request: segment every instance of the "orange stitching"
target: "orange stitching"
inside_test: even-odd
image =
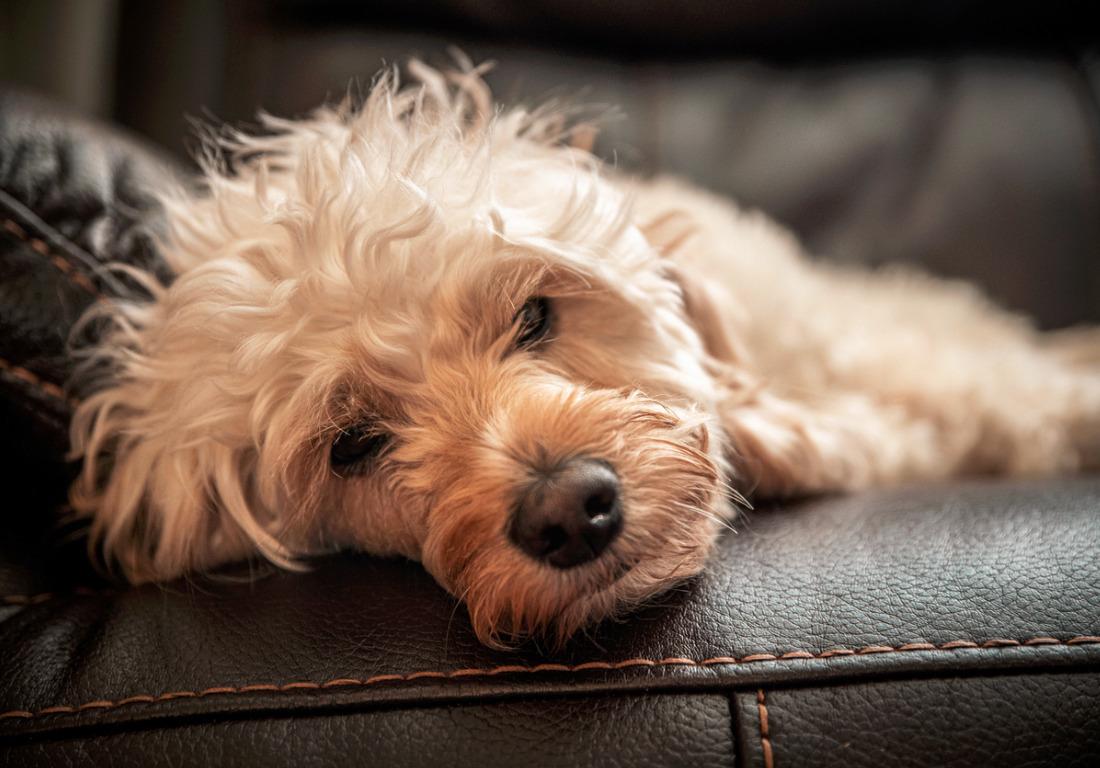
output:
[[[74,408],[79,405],[79,400],[68,397],[60,386],[42,379],[30,371],[0,358],[0,371],[5,371],[10,375],[42,391],[45,395],[59,400]]]
[[[702,668],[770,661],[780,662],[857,655],[864,653],[947,652],[963,649],[996,649],[1052,645],[1071,646],[1100,644],[1100,636],[1080,635],[1064,641],[1044,636],[1021,641],[998,638],[980,643],[969,641],[953,641],[935,645],[927,643],[908,643],[895,646],[868,646],[858,649],[834,649],[817,653],[798,651],[782,654],[751,654],[743,657],[721,656],[697,660],[681,657],[668,657],[661,659],[632,658],[617,662],[594,661],[573,665],[546,663],[530,666],[513,664],[487,668],[465,668],[447,671],[424,670],[405,674],[393,673],[375,675],[366,679],[350,678],[337,678],[321,683],[303,681],[280,684],[261,683],[238,686],[218,686],[195,691],[174,691],[155,695],[145,694],[135,695],[116,701],[99,700],[77,705],[57,705],[36,711],[14,710],[0,713],[0,719],[30,719],[49,714],[72,714],[91,709],[111,709],[130,704],[163,702],[179,698],[198,698],[214,695],[235,695],[257,692],[282,693],[297,690],[320,690],[338,687],[367,687],[386,682],[409,682],[421,679],[458,679],[476,677],[491,677],[509,673],[576,672],[597,670],[606,671],[640,667],[688,666]]]
[[[60,255],[51,253],[46,242],[38,238],[31,237],[19,224],[10,219],[3,219],[3,229],[29,245],[32,249],[47,259],[74,284],[86,291],[98,300],[102,300],[103,296],[89,279],[76,267]]]
[[[762,688],[757,690],[757,696],[759,719],[760,740],[764,763],[764,768],[774,768],[772,746],[769,731],[768,713],[765,696],[765,690]]]

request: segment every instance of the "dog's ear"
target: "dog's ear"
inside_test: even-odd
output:
[[[295,567],[293,556],[276,536],[282,522],[265,517],[256,486],[250,451],[236,449],[211,438],[156,429],[156,418],[143,408],[139,384],[124,381],[90,396],[76,411],[72,424],[73,457],[84,459],[83,471],[71,490],[70,499],[76,514],[92,518],[89,545],[95,557],[133,583],[165,579],[191,571],[202,571],[258,552],[281,567]]]
[[[683,212],[669,212],[641,226],[642,233],[663,258],[662,268],[665,276],[679,287],[687,317],[702,340],[707,353],[716,360],[728,364],[736,364],[745,362],[745,349],[738,339],[737,328],[727,306],[725,312],[721,308],[721,303],[714,290],[706,281],[693,274],[689,266],[677,258],[679,251],[690,248],[695,232],[694,223]]]
[[[679,286],[687,316],[702,340],[708,355],[723,363],[733,364],[742,363],[747,355],[739,340],[733,322],[719,310],[719,299],[707,283],[693,275],[683,266],[670,262],[665,267],[667,277]]]

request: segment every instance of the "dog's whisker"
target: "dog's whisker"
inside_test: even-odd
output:
[[[683,503],[678,503],[673,505],[684,511],[696,514],[707,519],[728,530],[735,534],[739,533],[731,523],[723,519],[717,515],[699,507]]]
[[[739,491],[728,485],[725,488],[727,494],[732,497],[737,504],[748,511],[753,511],[754,507],[750,501]]]
[[[470,584],[465,587],[459,595],[455,596],[455,602],[449,615],[448,621],[445,628],[443,645],[445,654],[448,646],[452,625],[456,616],[458,609],[465,604],[466,599],[473,585],[472,581]]]

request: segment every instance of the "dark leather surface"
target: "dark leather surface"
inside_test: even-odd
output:
[[[64,495],[64,468],[56,462],[58,431],[68,394],[54,391],[65,371],[64,328],[89,292],[73,276],[82,275],[97,292],[112,289],[95,267],[108,257],[153,258],[145,234],[157,216],[140,193],[160,177],[154,172],[120,203],[143,154],[96,130],[51,114],[48,130],[0,116],[0,136],[22,135],[44,156],[88,157],[94,172],[59,175],[79,163],[28,163],[21,143],[0,138],[0,168],[23,168],[0,177],[10,226],[0,232],[0,315],[5,323],[0,349],[12,359],[0,375],[5,387],[4,481],[11,491],[0,520],[0,764],[126,763],[147,765],[408,763],[413,764],[881,764],[900,754],[908,765],[1083,761],[1097,752],[1095,721],[1100,678],[1100,478],[1022,482],[980,481],[813,500],[752,513],[726,538],[703,576],[623,621],[600,627],[556,655],[530,645],[508,652],[486,650],[474,639],[464,612],[416,564],[349,555],[322,560],[307,574],[229,572],[219,579],[130,589],[87,581],[77,554],[58,545],[52,505]],[[119,153],[110,164],[93,160],[99,142]],[[760,690],[770,717],[766,739],[761,733]],[[101,227],[135,237],[96,239]],[[84,226],[81,204],[100,225]],[[35,137],[68,137],[38,147]]]
[[[351,766],[378,765],[441,766],[480,768],[487,766],[668,766],[729,767],[732,748],[728,698],[721,694],[679,694],[654,696],[634,695],[587,696],[371,710],[298,717],[265,716],[261,719],[190,723],[170,728],[112,732],[90,740],[77,734],[12,747],[7,755],[11,766],[82,764],[88,762],[140,768],[163,765],[302,765]]]
[[[158,225],[149,188],[177,174],[174,165],[134,142],[32,96],[0,89],[0,416],[9,429],[5,446],[18,445],[20,451],[41,458],[62,454],[67,447],[67,420],[74,393],[64,391],[72,365],[68,352],[69,330],[88,306],[103,297],[117,295],[125,289],[125,282],[102,269],[114,260],[154,268],[156,254],[150,238]]]
[[[740,534],[727,536],[704,577],[622,623],[609,625],[555,657],[531,647],[498,653],[477,645],[463,611],[414,564],[352,556],[327,560],[305,575],[273,574],[250,583],[150,586],[107,594],[57,596],[34,605],[2,608],[0,675],[0,731],[10,744],[182,727],[197,720],[229,722],[405,708],[467,705],[488,700],[528,702],[554,695],[611,694],[645,698],[701,689],[720,695],[766,688],[1002,673],[1030,680],[1027,696],[1002,713],[1012,728],[1031,729],[1026,701],[1063,679],[1049,671],[1088,671],[1100,696],[1100,559],[1100,480],[1084,479],[1041,483],[985,483],[882,492],[759,511],[743,522]],[[364,726],[383,743],[406,736],[381,724]],[[1083,734],[1067,725],[1058,740],[1070,752]],[[822,706],[817,716],[827,723],[844,712]],[[225,729],[190,729],[216,739]],[[586,706],[583,700],[565,707],[574,717]],[[239,726],[243,732],[271,733],[256,726]]]
[[[1100,761],[1100,699],[1096,668],[1089,672],[940,678],[739,693],[737,699],[743,767],[764,766],[762,739],[767,739],[775,765],[873,767],[887,765],[898,767],[939,766],[943,768],[1051,766],[1096,766]],[[766,736],[760,733],[761,700],[767,721]]]

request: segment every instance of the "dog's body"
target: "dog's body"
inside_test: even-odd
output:
[[[740,390],[720,407],[721,420],[733,447],[750,445],[743,476],[765,495],[852,490],[867,486],[977,474],[1038,475],[1081,470],[1100,461],[1100,333],[1084,329],[1073,335],[1043,336],[1023,318],[1001,311],[967,283],[948,283],[902,269],[873,272],[819,262],[805,256],[795,237],[759,213],[742,211],[725,201],[671,180],[642,185],[637,208],[652,220],[671,209],[686,211],[698,234],[669,253],[685,280],[687,302],[712,356],[730,364],[749,395]],[[675,238],[671,221],[663,227]],[[660,243],[660,231],[649,237]]]
[[[73,419],[74,445],[86,468],[72,495],[75,508],[92,517],[95,539],[132,580],[163,578],[258,553],[292,568],[301,555],[347,547],[420,559],[444,586],[466,601],[476,630],[487,643],[531,632],[570,633],[699,571],[741,491],[777,495],[840,490],[975,472],[1038,474],[1076,470],[1100,458],[1100,386],[1090,337],[1054,348],[1025,324],[992,308],[970,289],[910,275],[858,273],[810,261],[791,236],[766,219],[674,181],[636,182],[608,172],[585,152],[565,146],[558,116],[511,111],[488,120],[487,93],[475,71],[460,72],[452,89],[433,71],[421,69],[422,87],[400,90],[383,78],[360,111],[324,111],[304,123],[270,121],[275,134],[231,141],[241,159],[236,174],[207,170],[208,194],[166,196],[170,232],[163,251],[177,277],[169,288],[148,281],[153,301],[122,303],[113,314],[118,330],[92,352],[87,371],[108,363],[112,376]]]

